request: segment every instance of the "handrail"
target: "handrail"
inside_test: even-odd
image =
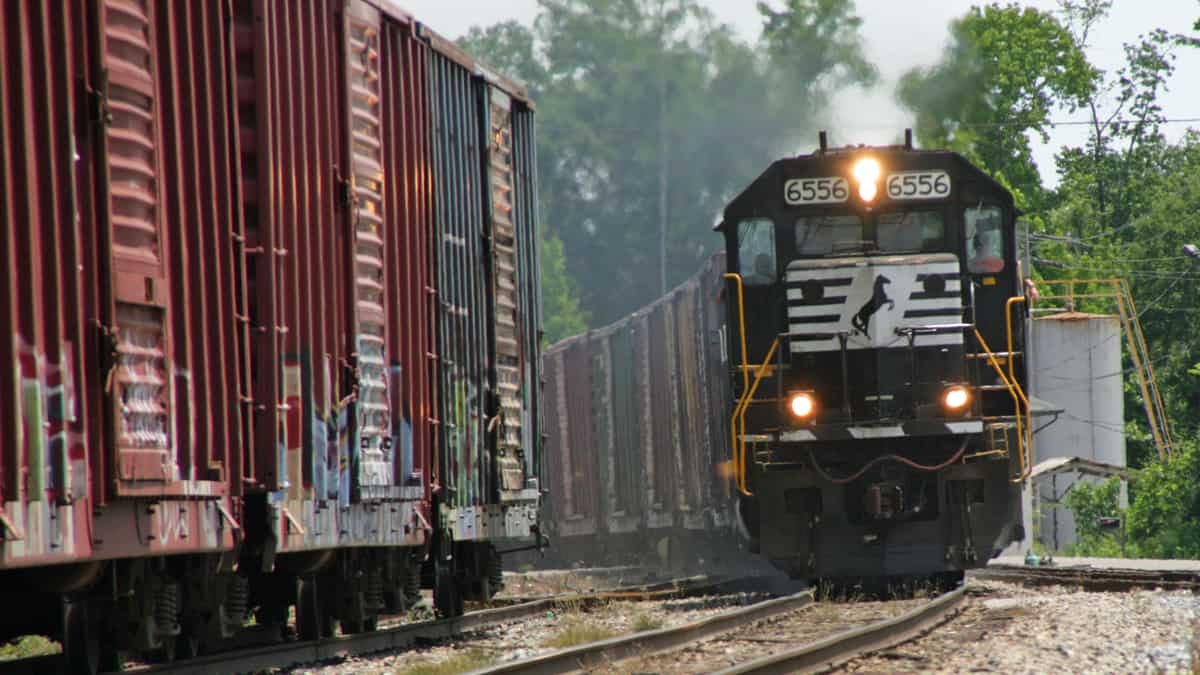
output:
[[[1018,453],[1020,472],[1016,477],[1009,480],[1014,483],[1024,481],[1032,471],[1032,462],[1027,462],[1026,453],[1026,432],[1022,425],[1021,410],[1021,404],[1024,403],[1028,417],[1030,405],[1028,400],[1018,382],[1009,378],[995,357],[993,352],[978,328],[973,328],[976,337],[988,358],[990,364],[1007,387],[1014,401],[1014,409],[1018,438]],[[1028,435],[1028,447],[1032,448],[1032,433]],[[1033,427],[1029,424],[1029,432]]]
[[[752,384],[744,391],[733,413],[731,420],[731,440],[733,449],[735,470],[735,477],[739,491],[744,495],[749,496],[753,494],[748,489],[748,484],[744,435],[744,416],[763,377],[770,365],[780,340],[777,336],[773,341],[763,362],[757,370]]]
[[[1019,441],[1019,448],[1022,452],[1022,464],[1023,468],[1020,480],[1025,480],[1032,471],[1033,461],[1033,454],[1032,421],[1031,406],[1018,381],[1015,374],[1015,359],[1010,356],[1007,360],[1009,379],[1024,403],[1026,408],[1026,422],[1028,438],[1022,449]],[[1008,354],[1012,354],[1014,350],[1014,344],[1012,318],[1012,309],[1014,305],[1026,303],[1026,296],[1013,296],[1006,301],[1005,310],[1007,344]],[[1019,439],[1025,439],[1021,436],[1020,419],[1019,412],[1017,416]]]
[[[739,325],[741,349],[741,368],[743,376],[743,391],[747,390],[749,386],[749,378],[747,358],[747,349],[744,310],[744,298],[743,281],[741,275],[737,273],[726,273],[721,276],[726,279],[730,279],[736,281],[739,319]]]

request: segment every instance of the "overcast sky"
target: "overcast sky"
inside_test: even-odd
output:
[[[979,1],[961,0],[857,0],[856,4],[864,20],[863,31],[868,58],[880,68],[881,84],[871,92],[850,91],[840,94],[832,106],[831,143],[884,143],[893,141],[904,127],[911,126],[911,116],[894,102],[892,93],[896,79],[907,69],[936,62],[946,44],[948,23]],[[1100,68],[1113,71],[1123,63],[1123,43],[1136,40],[1138,35],[1161,26],[1172,32],[1187,32],[1200,15],[1200,0],[1115,0],[1110,16],[1093,31],[1088,57]],[[418,19],[448,37],[457,38],[473,25],[487,25],[511,18],[529,25],[537,14],[537,0],[397,0]],[[1159,99],[1168,118],[1200,118],[1200,49],[1180,49],[1170,91]],[[760,26],[755,0],[701,0],[720,21],[730,24],[748,40],[756,39]],[[1052,183],[1053,154],[1062,144],[1080,145],[1088,135],[1085,127],[1061,127],[1053,133],[1049,144],[1044,145],[1036,138],[1035,156],[1046,179]],[[1056,0],[1026,0],[1022,3],[1050,11],[1057,7]],[[1169,137],[1177,139],[1190,124],[1173,124],[1166,128]],[[1064,110],[1055,120],[1083,119],[1081,112],[1070,117]],[[1200,128],[1200,121],[1189,126]]]

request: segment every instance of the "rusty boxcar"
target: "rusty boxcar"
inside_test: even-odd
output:
[[[537,257],[532,105],[522,87],[489,71],[385,0],[287,3],[264,0],[183,4],[142,0],[4,3],[0,39],[0,223],[0,318],[0,552],[0,593],[31,608],[28,615],[0,618],[3,636],[40,631],[55,634],[75,667],[88,672],[129,652],[169,659],[230,637],[249,617],[283,628],[293,604],[302,637],[371,629],[380,612],[413,601],[424,569],[443,613],[461,612],[461,598],[491,594],[499,573],[497,542],[537,536],[540,492]]]
[[[555,542],[556,556],[576,560],[636,560],[648,554],[663,556],[670,564],[712,559],[717,548],[712,544],[728,533],[733,521],[732,485],[723,477],[728,459],[727,387],[720,378],[725,374],[722,282],[723,254],[715,254],[699,272],[659,300],[610,325],[554,344],[543,353],[547,426],[547,473],[556,488],[548,499],[546,521]]]

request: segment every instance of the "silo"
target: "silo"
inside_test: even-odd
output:
[[[1032,395],[1050,402],[1063,411],[1055,421],[1035,420],[1034,455],[1035,464],[1055,457],[1077,457],[1122,467],[1126,465],[1123,398],[1123,374],[1121,357],[1122,327],[1118,316],[1063,312],[1032,320],[1032,331],[1030,383]],[[1063,473],[1034,479],[1033,484],[1034,527],[1038,539],[1048,550],[1056,551],[1076,541],[1075,523],[1071,512],[1060,504],[1075,483],[1082,480],[1095,481],[1075,473]],[[1124,486],[1121,492],[1124,503]]]

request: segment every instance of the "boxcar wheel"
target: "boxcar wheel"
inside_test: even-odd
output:
[[[299,579],[296,612],[297,633],[300,640],[315,640],[325,636],[327,623],[324,611],[321,605],[317,579],[311,575]]]
[[[67,662],[68,672],[75,674],[94,675],[103,668],[101,643],[95,627],[90,620],[87,604],[83,601],[64,601],[63,610],[63,651]]]
[[[450,618],[460,616],[464,613],[463,595],[459,586],[459,582],[455,577],[450,566],[443,563],[438,563],[435,582],[434,595],[435,608],[438,616],[442,618]]]

